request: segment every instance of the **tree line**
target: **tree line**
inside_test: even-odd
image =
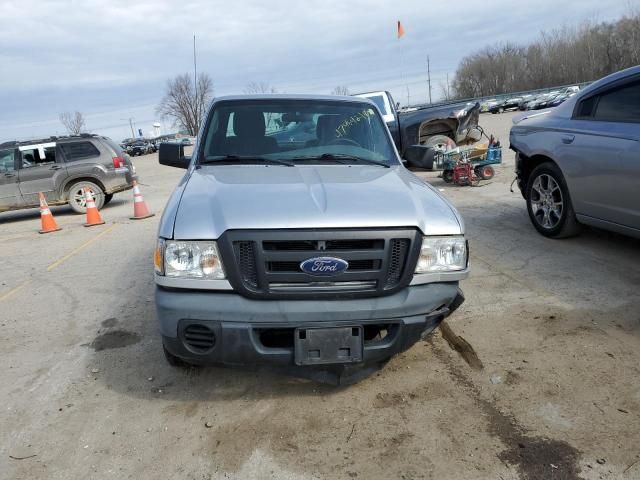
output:
[[[640,10],[626,14],[616,22],[585,22],[576,27],[566,27],[542,33],[537,39],[528,45],[505,43],[486,47],[479,51],[462,59],[451,84],[454,97],[459,98],[480,97],[592,81],[619,70],[640,64]]]

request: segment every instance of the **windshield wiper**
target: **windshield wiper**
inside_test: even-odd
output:
[[[381,166],[386,168],[390,168],[390,165],[384,162],[350,155],[342,154],[335,154],[325,153],[318,156],[313,156],[297,157],[292,160],[332,160],[344,164],[348,164],[342,160],[359,163],[364,163],[368,164]]]
[[[261,164],[259,163],[281,165],[289,167],[294,167],[294,164],[285,160],[255,156],[223,155],[225,156],[209,157],[198,163],[201,164],[212,164],[223,163],[227,164],[256,163]]]

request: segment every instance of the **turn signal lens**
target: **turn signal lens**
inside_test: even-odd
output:
[[[154,268],[155,272],[159,275],[164,275],[164,251],[165,243],[164,239],[158,239],[156,247],[154,253]]]

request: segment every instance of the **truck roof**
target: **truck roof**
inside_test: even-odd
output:
[[[231,95],[216,97],[213,103],[220,101],[235,101],[258,100],[313,100],[357,103],[370,103],[375,105],[373,102],[365,98],[349,96],[329,95],[299,94],[245,94],[241,95]]]

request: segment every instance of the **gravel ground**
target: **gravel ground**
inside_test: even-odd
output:
[[[218,368],[178,371],[165,364],[155,325],[151,258],[159,216],[137,222],[128,220],[132,209],[130,192],[117,196],[102,212],[107,225],[86,229],[68,207],[52,208],[62,232],[38,236],[39,216],[36,210],[0,214],[0,356],[4,368],[0,388],[0,479],[157,478],[216,479],[396,478],[401,479],[640,479],[640,348],[640,242],[597,230],[586,230],[580,237],[555,242],[536,234],[527,217],[523,198],[508,189],[513,177],[513,153],[505,148],[505,160],[494,179],[475,188],[445,185],[434,172],[419,173],[451,199],[465,217],[471,248],[472,276],[462,284],[467,301],[449,320],[445,339],[440,332],[392,360],[383,370],[354,386],[333,387],[268,373]],[[136,159],[146,201],[159,214],[182,172],[158,165],[156,154]],[[482,115],[481,124],[508,144],[508,130],[514,114]]]

